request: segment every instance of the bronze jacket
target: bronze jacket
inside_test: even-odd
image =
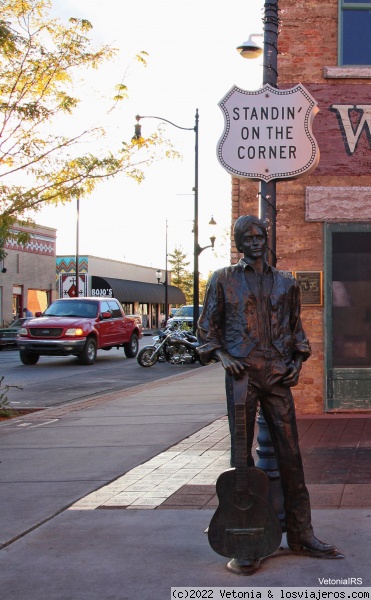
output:
[[[238,264],[219,269],[211,276],[206,292],[202,314],[199,319],[197,335],[201,346],[197,349],[205,363],[210,361],[214,350],[223,348],[233,357],[246,357],[259,341],[256,298],[249,287],[244,272],[246,264],[242,258]],[[270,296],[271,308],[271,316],[270,329],[272,343],[282,356],[287,364],[292,360],[294,354],[301,353],[305,361],[311,354],[310,345],[303,329],[300,317],[300,290],[295,278],[288,272],[278,270],[270,266],[273,274],[273,284]]]

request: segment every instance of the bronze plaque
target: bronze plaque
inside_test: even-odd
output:
[[[322,306],[322,271],[298,271],[294,273],[298,282],[301,292],[301,297],[302,305]]]

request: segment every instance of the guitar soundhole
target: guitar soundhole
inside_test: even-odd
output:
[[[249,495],[245,493],[239,493],[237,492],[235,496],[235,504],[238,509],[243,510],[247,510],[251,508],[253,504],[253,500],[250,495]]]

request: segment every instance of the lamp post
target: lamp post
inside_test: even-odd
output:
[[[162,277],[162,272],[160,269],[156,270],[156,276],[158,284],[164,285],[165,289],[165,324],[167,323],[168,317],[168,222],[166,219],[166,230],[165,241],[166,239],[165,250],[166,257],[165,266],[165,279],[162,283],[161,279]]]
[[[199,116],[198,109],[196,109],[195,118],[195,123],[193,127],[182,127],[165,118],[154,116],[145,116],[137,115],[136,118],[135,131],[133,139],[139,140],[141,137],[141,130],[140,119],[147,118],[156,119],[168,123],[176,128],[188,131],[194,131],[195,135],[195,158],[194,181],[194,185],[193,189],[194,195],[194,227],[193,231],[194,235],[194,259],[193,292],[193,329],[196,330],[197,323],[199,315],[199,264],[198,257],[203,250],[209,247],[214,247],[215,239],[210,238],[212,245],[201,248],[198,241],[198,180],[199,146]]]
[[[79,222],[80,208],[79,197],[77,197],[76,216],[76,254],[75,258],[76,268],[76,296],[79,297]]]
[[[196,333],[197,328],[197,324],[199,317],[199,274],[198,257],[205,249],[210,248],[214,249],[215,242],[216,238],[215,236],[210,236],[210,244],[206,246],[201,247],[198,242],[198,232],[197,235],[197,244],[195,240],[194,253],[194,267],[195,271],[194,283],[193,306],[193,332]],[[216,225],[213,215],[208,225]]]
[[[193,236],[194,234],[193,249],[194,262],[193,269],[193,310],[195,311],[196,302],[195,304],[196,292],[197,294],[197,300],[199,293],[199,281],[198,258],[199,254],[203,250],[199,250],[198,237],[198,143],[199,123],[198,108],[196,108],[195,123],[193,127],[182,127],[162,117],[158,117],[151,115],[138,115],[135,117],[137,122],[135,126],[135,130],[133,139],[139,140],[142,136],[142,129],[139,121],[142,119],[157,119],[169,124],[178,129],[182,129],[185,131],[194,131],[195,135],[195,175],[193,191],[194,193],[194,215]],[[198,301],[197,304],[197,315],[194,313],[193,317],[197,316],[198,320]],[[193,323],[195,322],[193,318]]]
[[[258,34],[251,34],[248,40],[236,48],[244,58],[256,58],[262,54],[262,49],[251,39],[255,37],[264,37],[263,52],[263,85],[268,84],[277,89],[278,71],[278,49],[277,45],[279,21],[278,12],[278,0],[272,0],[265,4],[264,19],[264,35]],[[257,439],[258,443],[257,452],[258,457],[257,466],[266,472],[270,480],[270,502],[280,521],[282,529],[286,530],[282,490],[279,471],[275,454],[267,424],[260,410],[257,420],[259,430]],[[265,224],[268,234],[268,243],[267,247],[269,252],[268,263],[275,267],[277,262],[276,249],[276,179],[268,182],[260,181],[259,186],[259,217]]]

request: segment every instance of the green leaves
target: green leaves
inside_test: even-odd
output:
[[[122,84],[117,84],[115,87],[115,91],[116,89],[118,93],[115,95],[113,99],[116,101],[120,101],[128,98],[129,97],[127,91],[127,86],[121,83]]]
[[[0,238],[6,240],[15,222],[30,224],[29,211],[35,212],[46,203],[66,203],[75,198],[89,195],[99,182],[123,173],[139,182],[144,178],[143,169],[156,159],[178,156],[159,131],[150,137],[122,143],[118,147],[95,153],[91,150],[96,139],[102,140],[105,134],[104,128],[92,127],[69,136],[60,134],[61,118],[73,114],[80,101],[75,92],[79,87],[81,69],[97,69],[103,62],[111,60],[117,54],[115,49],[105,45],[94,48],[89,36],[92,28],[90,20],[71,17],[66,23],[49,17],[50,0],[1,0],[0,33]],[[116,108],[117,103],[128,98],[128,87],[122,82],[115,86],[114,105],[108,113]],[[141,50],[134,59],[146,67],[148,54]],[[83,143],[88,144],[89,151],[84,154],[81,150]],[[73,129],[74,133],[80,124],[77,120]]]

